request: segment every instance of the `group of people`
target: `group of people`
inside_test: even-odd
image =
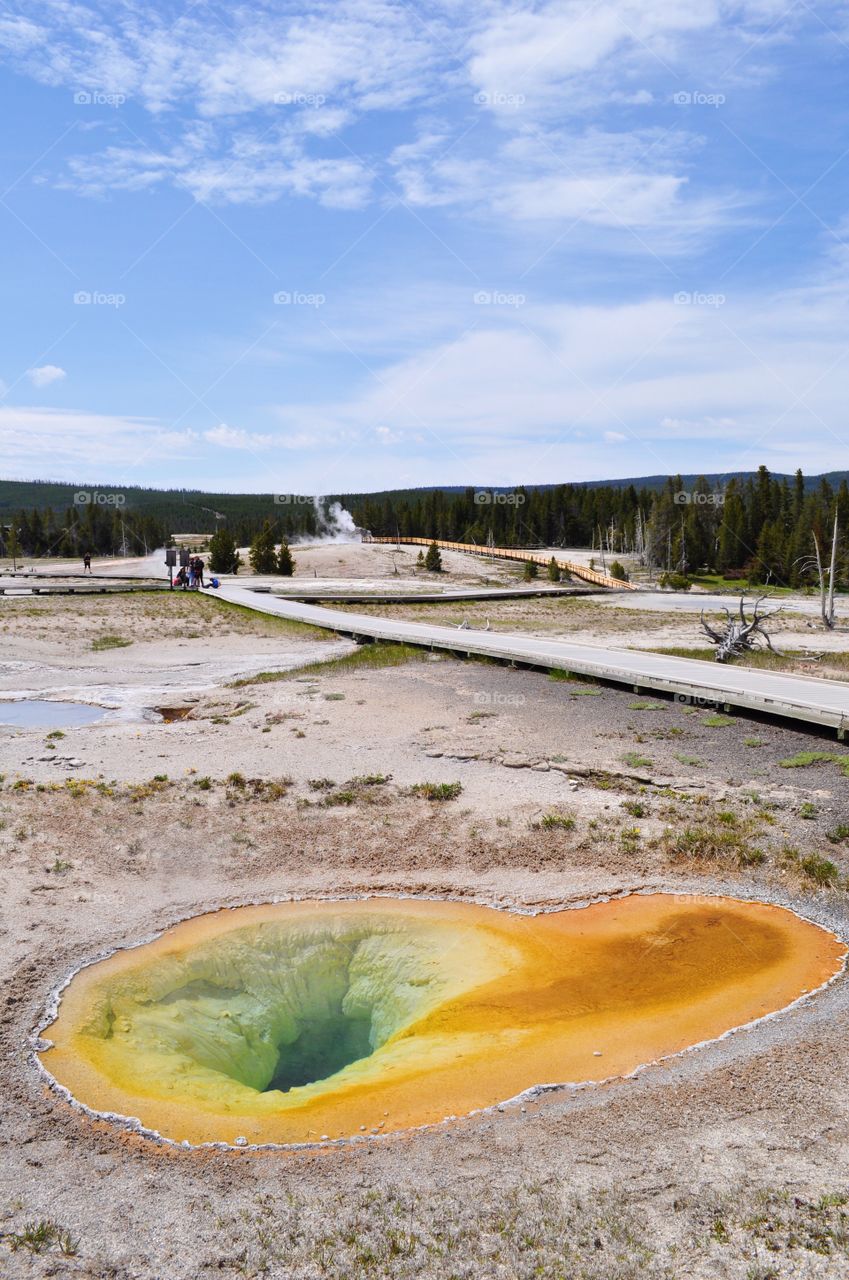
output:
[[[181,566],[174,580],[174,585],[187,589],[193,590],[205,587],[204,576],[205,563],[200,556],[191,556],[187,566]]]

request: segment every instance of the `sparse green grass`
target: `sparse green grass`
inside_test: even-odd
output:
[[[573,831],[576,826],[575,818],[570,815],[555,813],[547,813],[537,823],[531,824],[536,828],[546,830],[556,830]]]
[[[262,1195],[247,1213],[222,1205],[220,1222],[221,1266],[245,1276],[286,1276],[287,1280],[424,1280],[456,1280],[479,1276],[483,1280],[684,1280],[692,1276],[734,1277],[738,1280],[791,1280],[803,1276],[843,1276],[849,1256],[849,1217],[843,1192],[807,1198],[802,1188],[753,1187],[750,1181],[728,1185],[724,1192],[679,1193],[661,1231],[643,1199],[617,1186],[580,1194],[563,1181],[527,1181],[505,1190],[494,1180],[481,1179],[468,1196],[428,1187],[414,1190],[403,1184],[330,1192],[319,1216],[308,1193],[299,1189]]]
[[[763,740],[755,736],[745,737],[742,744],[748,748],[760,748],[763,744]]]
[[[840,843],[849,838],[849,824],[845,823],[840,823],[827,833],[827,838],[831,843],[836,844]]]
[[[676,755],[676,759],[683,765],[696,768],[704,767],[703,762],[699,757],[692,755],[682,753]]]
[[[134,641],[116,634],[107,634],[96,638],[92,643],[90,648],[94,651],[101,651],[126,647],[130,646]]]
[[[635,751],[628,751],[621,756],[621,761],[629,767],[634,769],[643,768],[650,768],[654,762],[650,758],[646,757]]]
[[[37,1222],[27,1222],[20,1232],[3,1233],[3,1238],[13,1253],[24,1250],[34,1255],[44,1253],[55,1246],[63,1256],[72,1257],[78,1253],[78,1245],[69,1232],[51,1220],[44,1219]]]
[[[849,754],[840,752],[814,751],[802,751],[791,757],[779,761],[779,766],[786,769],[793,768],[803,768],[822,763],[836,763],[845,776],[849,777]]]
[[[344,674],[352,672],[404,665],[409,662],[427,660],[427,651],[410,645],[376,643],[360,646],[351,653],[323,662],[314,662],[286,671],[260,673],[231,682],[230,688],[240,688],[259,683],[266,683],[296,679],[301,679],[306,675]]]
[[[803,802],[800,807],[799,812],[799,818],[806,820],[812,820],[816,818],[816,806],[811,802]]]
[[[831,887],[836,886],[840,878],[839,868],[831,861],[816,853],[801,854],[799,850],[793,847],[786,846],[781,852],[781,860],[785,866],[792,866],[804,877],[821,887]]]
[[[706,717],[700,722],[703,727],[723,727],[731,725],[735,723],[733,717],[720,714],[715,714]]]
[[[439,783],[425,782],[415,784],[409,789],[412,795],[432,801],[447,801],[457,798],[463,790],[461,781]]]
[[[666,710],[666,704],[653,701],[637,701],[630,704],[628,709],[634,711],[662,710]]]
[[[697,825],[687,826],[679,830],[667,829],[661,842],[664,853],[673,861],[689,860],[710,862],[718,865],[744,867],[759,865],[765,861],[765,851],[752,844],[749,824],[729,826],[704,822]]]
[[[648,812],[648,808],[642,801],[636,800],[630,800],[624,802],[622,806],[625,812],[636,818],[643,818],[647,816]]]

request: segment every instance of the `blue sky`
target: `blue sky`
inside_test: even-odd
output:
[[[849,466],[847,303],[849,156],[849,18],[844,4],[648,0],[552,2],[339,0],[330,4],[150,4],[29,1],[0,9],[4,146],[0,211],[5,301],[0,434],[4,476],[287,492],[328,492],[425,484],[503,484],[756,467],[812,472]]]

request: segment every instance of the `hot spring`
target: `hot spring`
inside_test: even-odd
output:
[[[104,707],[82,703],[43,699],[19,699],[21,700],[0,702],[0,725],[21,728],[65,729],[98,723],[108,715]]]
[[[410,1128],[493,1105],[543,1084],[589,1082],[623,1074],[778,1011],[833,978],[843,964],[846,948],[834,935],[785,909],[761,903],[655,894],[530,916],[460,903],[383,899],[337,902],[301,902],[224,910],[182,922],[154,940],[83,968],[69,981],[39,1054],[43,1066],[79,1103],[96,1112],[137,1119],[144,1128],[177,1142],[304,1143]]]

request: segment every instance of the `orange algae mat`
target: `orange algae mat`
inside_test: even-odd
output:
[[[620,1075],[780,1010],[837,974],[846,956],[838,937],[782,908],[730,899],[653,894],[532,916],[458,903],[376,898],[360,901],[291,903],[224,910],[181,923],[147,944],[115,954],[76,973],[65,990],[40,1058],[47,1071],[88,1109],[138,1119],[144,1127],[176,1142],[304,1143],[429,1124],[509,1099],[536,1085],[585,1082]]]

